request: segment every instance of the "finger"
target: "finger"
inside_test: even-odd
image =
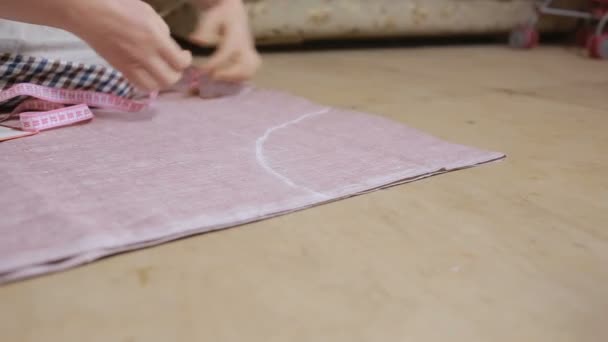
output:
[[[257,51],[253,50],[249,55],[248,59],[247,59],[251,74],[250,75],[251,78],[260,68],[262,64],[262,60],[260,56],[257,52]]]
[[[137,13],[144,18],[147,18],[150,22],[149,24],[153,26],[158,30],[156,31],[165,34],[170,35],[170,27],[160,14],[156,11],[152,5],[147,2],[141,2],[140,5],[143,6],[141,13]]]
[[[148,70],[147,70],[157,83],[159,88],[155,90],[161,90],[169,87],[177,82],[181,78],[182,72],[174,69],[164,60],[158,57],[149,59],[146,66]]]
[[[218,70],[212,75],[215,79],[227,81],[244,81],[252,78],[260,66],[261,60],[256,53],[245,53],[240,59],[235,61],[233,65]]]
[[[216,45],[220,40],[222,28],[220,17],[216,15],[212,12],[211,12],[206,15],[201,17],[197,26],[194,32],[190,34],[189,39],[192,43],[203,45]]]
[[[159,90],[160,86],[152,76],[145,70],[141,68],[132,68],[122,73],[127,80],[131,83],[138,89],[142,91],[155,91]]]
[[[168,24],[162,17],[158,16],[160,18],[161,24],[159,24],[161,29],[164,34],[169,35],[171,34],[171,30],[169,25]]]
[[[227,67],[232,64],[238,59],[239,50],[236,49],[227,44],[221,46],[202,67],[204,71],[211,72],[213,73],[219,69]]]
[[[235,65],[217,72],[212,75],[213,79],[221,81],[234,82],[243,82],[248,80],[252,78],[255,73],[255,69],[243,64],[235,64]]]
[[[212,74],[212,78],[217,81],[234,82],[240,82],[244,81],[248,79],[247,74],[248,73],[244,70],[244,66],[239,64],[235,64],[230,67],[217,72]]]
[[[162,45],[161,51],[161,56],[174,70],[178,71],[182,71],[189,67],[192,63],[193,58],[191,52],[187,50],[181,49],[177,43],[173,39],[169,38],[167,43]]]
[[[252,60],[238,60],[233,64],[227,67],[225,67],[213,73],[212,77],[217,80],[235,82],[241,82],[246,80],[252,77],[254,73],[256,68]]]

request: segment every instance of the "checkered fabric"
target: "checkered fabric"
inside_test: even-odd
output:
[[[30,83],[48,87],[65,89],[88,90],[112,94],[123,97],[132,98],[135,94],[135,88],[125,79],[121,73],[111,68],[99,65],[90,65],[57,60],[50,60],[42,58],[5,53],[0,55],[0,89],[6,89],[18,83]],[[0,109],[10,108],[23,101],[27,97],[20,97],[0,103]]]

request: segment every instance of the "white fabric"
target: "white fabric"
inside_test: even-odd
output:
[[[23,23],[0,19],[0,53],[7,53],[22,54],[28,56],[42,57],[50,59],[56,59],[91,64],[96,64],[109,65],[99,56],[83,41],[74,35],[64,30],[48,27]]]

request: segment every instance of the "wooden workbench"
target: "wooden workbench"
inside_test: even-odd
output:
[[[464,341],[607,342],[608,336],[608,64],[587,59],[574,50],[544,48],[529,52],[515,52],[499,46],[493,47],[400,49],[268,54],[258,84],[293,92],[326,104],[355,108],[388,116],[452,141],[508,153],[507,161],[452,173],[319,207],[267,221],[187,239],[107,259],[69,271],[0,287],[0,342],[139,341],[245,341],[249,342]]]

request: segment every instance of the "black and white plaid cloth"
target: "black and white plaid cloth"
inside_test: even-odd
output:
[[[121,73],[111,68],[100,65],[90,65],[66,61],[52,60],[15,54],[5,53],[0,55],[0,90],[8,89],[13,85],[20,83],[30,83],[53,88],[87,90],[106,93],[128,98],[132,98],[135,94],[135,88],[125,79]],[[0,109],[12,108],[27,97],[19,97],[0,103]]]

